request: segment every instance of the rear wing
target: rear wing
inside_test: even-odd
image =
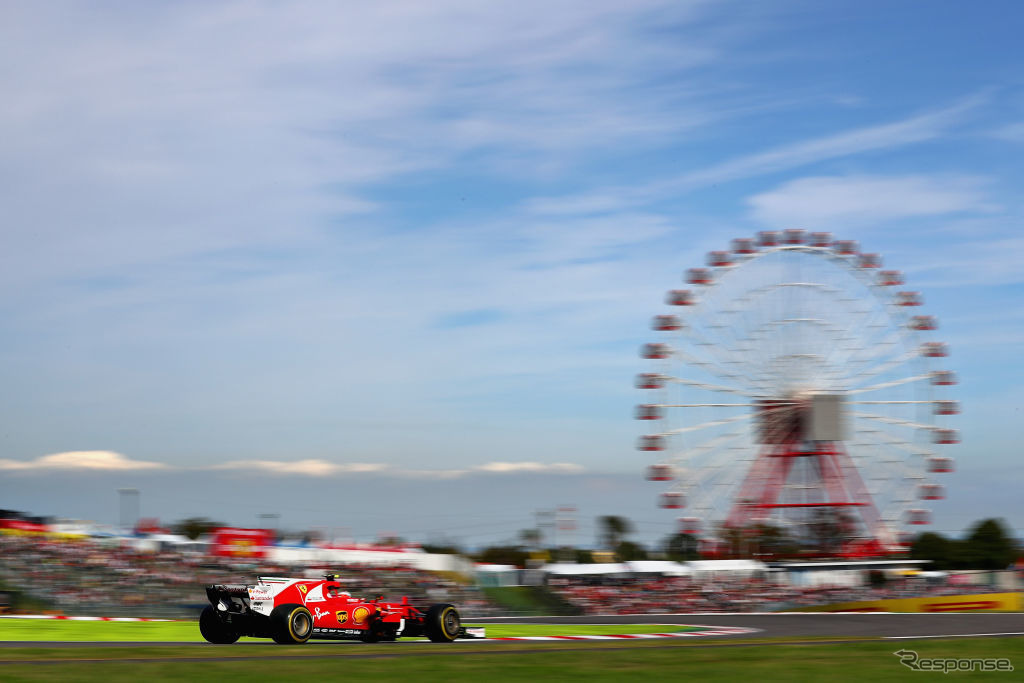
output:
[[[245,612],[248,608],[247,602],[249,598],[248,586],[240,584],[208,584],[205,589],[208,601],[216,609],[223,612]]]

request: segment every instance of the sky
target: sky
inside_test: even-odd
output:
[[[674,512],[655,507],[658,484],[642,481],[648,457],[636,451],[634,374],[647,368],[636,352],[684,270],[737,237],[794,226],[855,240],[906,275],[908,288],[921,292],[960,377],[957,468],[935,510],[935,530],[958,535],[978,518],[1003,517],[1020,535],[1024,522],[1020,504],[1024,247],[1020,187],[1024,174],[1024,55],[1017,34],[1024,12],[1019,3],[896,2],[487,2],[0,2],[0,410],[0,508],[117,523],[119,487],[139,488],[141,515],[167,521],[201,515],[247,527],[274,513],[283,527],[336,529],[365,540],[384,533],[478,545],[512,540],[544,510],[575,506],[578,543],[592,543],[596,516],[620,513],[635,522],[637,539],[652,542],[674,530]]]

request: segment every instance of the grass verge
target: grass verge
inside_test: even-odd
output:
[[[0,619],[0,641],[29,642],[40,641],[95,642],[203,642],[196,622],[124,622],[78,621],[20,619]],[[486,630],[488,637],[517,637],[526,636],[631,634],[688,631],[692,627],[673,625],[577,625],[535,624],[486,624]],[[259,640],[244,638],[242,642]]]
[[[293,647],[246,648],[246,658],[221,659],[239,648],[209,646],[69,649],[53,651],[37,647],[2,654],[7,660],[0,664],[0,679],[17,681],[58,680],[102,681],[191,679],[228,681],[287,680],[336,677],[343,670],[345,677],[365,677],[383,681],[434,680],[438,679],[507,681],[524,680],[566,680],[585,677],[588,683],[649,677],[656,680],[683,676],[715,681],[743,679],[763,681],[819,680],[839,681],[868,679],[874,681],[918,680],[929,674],[905,668],[893,652],[900,649],[916,650],[921,658],[1010,659],[1018,671],[1024,664],[1024,638],[987,638],[979,639],[845,643],[841,645],[759,645],[743,647],[702,647],[696,642],[662,641],[658,647],[608,646],[598,643],[560,644],[558,649],[527,647],[497,651],[452,646],[416,647]],[[948,677],[1013,680],[1014,674],[956,672]],[[199,652],[205,654],[208,661],[181,661]]]

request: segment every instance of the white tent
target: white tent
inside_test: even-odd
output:
[[[661,560],[645,560],[641,561],[631,561],[625,563],[631,573],[655,573],[667,576],[687,576],[693,572],[690,568],[677,562]]]
[[[588,564],[566,563],[545,564],[541,569],[546,573],[556,575],[574,576],[597,575],[626,574],[631,571],[626,564],[616,563],[598,563]]]
[[[695,578],[712,578],[716,577],[729,578],[747,578],[765,573],[768,568],[763,562],[746,559],[736,559],[732,560],[699,560],[686,563]]]

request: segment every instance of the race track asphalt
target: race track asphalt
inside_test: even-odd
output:
[[[864,637],[887,638],[999,635],[1024,635],[1024,613],[771,613],[634,615],[571,617],[479,619],[472,622],[481,624],[494,623],[616,624],[688,624],[714,626],[729,626],[758,629],[757,637]],[[735,636],[715,636],[720,638],[750,637],[746,634]]]
[[[755,630],[751,633],[707,636],[699,640],[747,639],[751,638],[824,639],[834,638],[903,639],[950,637],[1024,636],[1024,613],[775,613],[771,614],[757,613],[711,614],[691,614],[621,615],[574,617],[527,617],[466,619],[471,624],[522,623],[566,624],[566,635],[572,634],[572,624],[668,624],[741,627]],[[137,647],[188,644],[173,642],[25,642],[3,641],[0,647]],[[272,640],[238,643],[231,647],[253,647],[274,646]],[[311,644],[338,644],[337,641],[311,641]],[[416,645],[411,640],[403,644]]]

